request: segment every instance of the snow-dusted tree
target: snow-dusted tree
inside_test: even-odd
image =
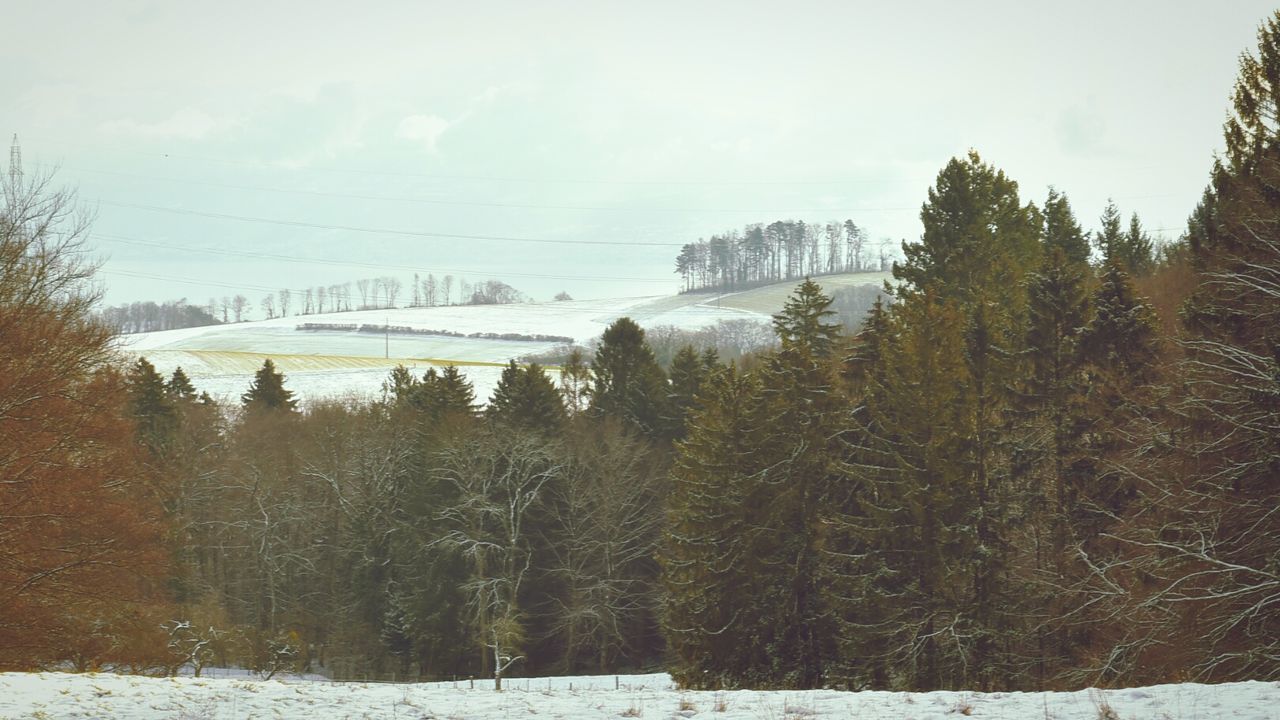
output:
[[[437,546],[462,554],[470,571],[465,585],[476,644],[486,650],[482,668],[493,672],[496,689],[501,689],[502,673],[518,660],[525,641],[525,614],[518,601],[531,564],[531,514],[543,500],[543,489],[561,470],[561,463],[543,436],[506,428],[496,431],[481,430],[476,434],[445,445],[437,454],[434,476],[451,490],[455,502],[437,512],[437,519],[444,529]]]
[[[399,278],[393,276],[389,276],[383,279],[383,285],[386,295],[387,307],[392,308],[397,306],[398,297],[402,287],[402,283]]]

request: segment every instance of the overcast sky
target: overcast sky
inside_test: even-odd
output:
[[[917,239],[919,208],[940,167],[971,147],[1019,182],[1023,198],[1041,203],[1050,184],[1067,194],[1086,229],[1094,226],[1108,196],[1152,228],[1176,237],[1206,183],[1240,53],[1254,46],[1257,25],[1272,9],[1267,2],[750,2],[210,2],[82,2],[6,0],[0,55],[0,131],[19,136],[27,173],[50,164],[98,212],[94,232],[110,303],[245,294],[255,302],[268,290],[418,272],[503,280],[541,300],[564,288],[576,297],[665,294],[678,288],[672,262],[680,244],[754,221],[852,219],[876,238]]]

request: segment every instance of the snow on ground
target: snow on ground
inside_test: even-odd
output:
[[[1182,684],[1112,690],[1089,690],[1067,693],[1001,693],[945,692],[915,693],[812,691],[753,691],[691,692],[677,690],[665,674],[630,676],[615,676],[508,679],[506,692],[497,693],[483,683],[372,684],[214,678],[152,678],[104,674],[2,673],[0,677],[0,719],[35,718],[135,718],[139,720],[228,720],[246,718],[325,720],[344,718],[480,719],[521,718],[548,720],[591,718],[700,718],[731,720],[808,720],[812,718],[947,720],[966,716],[974,718],[1081,720],[1115,717],[1124,720],[1275,720],[1280,717],[1280,682],[1247,682],[1216,685]],[[1108,706],[1115,715],[1103,714]]]
[[[767,322],[796,286],[790,281],[730,294],[699,294],[499,305],[390,309],[318,314],[123,336],[123,350],[146,357],[166,376],[180,365],[199,389],[220,400],[235,402],[248,387],[254,373],[268,356],[287,377],[286,384],[303,401],[342,396],[377,397],[391,369],[402,363],[419,374],[431,366],[457,365],[472,382],[479,402],[488,399],[504,365],[511,359],[553,351],[561,342],[502,340],[436,335],[384,334],[337,330],[306,331],[296,329],[303,324],[394,326],[465,334],[484,333],[571,337],[577,344],[588,344],[616,319],[627,315],[646,328],[667,325],[694,331],[727,319]],[[834,287],[883,281],[880,274],[863,274],[822,277],[819,282]]]
[[[327,397],[377,397],[391,369],[401,363],[421,374],[429,367],[456,364],[473,384],[478,401],[488,399],[501,374],[501,366],[511,359],[550,351],[562,344],[556,341],[526,341],[444,336],[366,333],[337,330],[309,331],[296,329],[301,324],[382,325],[467,334],[485,333],[562,336],[584,344],[599,336],[612,321],[627,315],[646,326],[669,325],[695,330],[725,319],[768,320],[766,315],[715,305],[713,296],[672,296],[490,306],[457,306],[330,313],[124,336],[124,351],[146,357],[166,376],[180,365],[199,389],[222,401],[236,402],[249,385],[253,374],[269,356],[286,376],[286,386],[305,402]]]

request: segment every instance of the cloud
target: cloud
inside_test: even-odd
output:
[[[110,121],[102,125],[102,130],[109,134],[129,135],[139,137],[199,140],[215,133],[237,125],[235,120],[216,118],[198,109],[187,107],[176,111],[166,119],[152,123],[140,122],[130,119]]]
[[[440,136],[454,124],[436,115],[412,115],[402,119],[397,129],[397,136],[412,141],[421,143],[428,151],[434,153]]]

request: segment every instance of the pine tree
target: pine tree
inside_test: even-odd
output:
[[[1082,265],[1088,262],[1090,253],[1088,237],[1076,220],[1067,197],[1051,187],[1043,211],[1044,221],[1042,244],[1047,254],[1057,248],[1062,252],[1066,261]]]
[[[1088,266],[1070,259],[1058,247],[1050,251],[1040,269],[1028,278],[1028,327],[1022,353],[1024,360],[1012,411],[1011,434],[1014,479],[1019,485],[1029,513],[1023,533],[1034,552],[1034,582],[1040,583],[1028,592],[1038,593],[1044,605],[1056,608],[1055,614],[1064,614],[1061,588],[1067,584],[1068,547],[1078,519],[1077,502],[1092,470],[1081,440],[1087,425],[1085,402],[1086,387],[1077,343],[1089,311],[1084,276]],[[1036,667],[1042,683],[1071,649],[1069,639],[1060,633],[1051,637],[1041,634]],[[1039,582],[1045,576],[1053,578],[1047,584]]]
[[[477,410],[473,387],[455,366],[449,365],[439,372],[433,367],[425,372],[421,381],[408,385],[408,403],[425,419],[432,423],[438,423],[444,420],[455,422],[466,422],[475,416]]]
[[[931,286],[944,299],[957,299],[966,302],[981,294],[1014,312],[1022,305],[1018,290],[1024,274],[1035,265],[1039,254],[1038,229],[1041,223],[1034,206],[1020,204],[1017,184],[1002,172],[983,162],[976,152],[970,152],[966,159],[953,158],[940,172],[921,212],[924,231],[919,243],[904,244],[904,263],[894,263],[893,274],[906,291],[919,291]]]
[[[591,412],[617,417],[651,437],[669,437],[674,430],[671,421],[673,415],[668,406],[668,390],[666,377],[645,340],[644,332],[633,320],[624,317],[611,324],[602,335],[601,343],[591,364],[592,380],[589,390]]]
[[[785,302],[782,311],[773,317],[772,323],[784,351],[793,349],[813,358],[826,358],[833,352],[840,328],[840,323],[823,322],[837,313],[829,309],[833,299],[823,294],[818,284],[806,278]]]
[[[677,442],[668,507],[668,525],[660,558],[663,570],[663,629],[674,660],[673,677],[684,686],[699,688],[736,687],[751,683],[771,661],[762,639],[771,630],[762,623],[758,608],[762,597],[741,592],[744,587],[755,587],[762,560],[752,555],[752,528],[747,514],[759,510],[748,503],[759,465],[758,446],[766,429],[759,416],[759,389],[756,382],[730,367],[714,374],[691,416],[688,438]]]
[[[573,416],[587,409],[588,391],[591,376],[590,367],[581,349],[574,347],[561,365],[559,389],[564,398],[564,402],[568,411]]]
[[[284,387],[285,376],[276,370],[274,363],[268,358],[257,372],[249,390],[241,396],[244,408],[254,410],[272,410],[295,411],[298,403],[293,397],[293,393]]]
[[[161,454],[170,443],[176,428],[176,413],[171,398],[167,395],[163,378],[146,358],[140,357],[131,367],[126,377],[126,387],[128,392],[130,411],[136,422],[139,440],[155,454]]]
[[[1119,260],[1111,258],[1103,269],[1099,285],[1090,300],[1095,313],[1079,334],[1079,353],[1088,390],[1086,400],[1091,421],[1086,431],[1085,452],[1097,467],[1089,473],[1088,486],[1080,490],[1075,529],[1094,548],[1093,537],[1129,505],[1136,493],[1130,474],[1114,467],[1116,458],[1127,451],[1127,441],[1118,431],[1132,418],[1148,412],[1144,386],[1156,380],[1156,362],[1159,352],[1155,316],[1151,306],[1138,296],[1129,275]]]
[[[180,366],[176,367],[170,379],[165,386],[166,392],[173,398],[182,400],[191,401],[196,399],[196,391],[189,378]]]
[[[1093,317],[1083,329],[1080,336],[1080,349],[1083,361],[1094,368],[1095,373],[1105,373],[1110,379],[1130,384],[1138,384],[1149,378],[1157,354],[1155,316],[1150,305],[1138,297],[1130,276],[1120,260],[1114,258],[1104,266],[1092,303],[1095,310]]]
[[[1120,211],[1113,200],[1109,199],[1099,220],[1100,228],[1095,235],[1095,244],[1103,266],[1110,258],[1122,258],[1124,254],[1123,246],[1125,241]]]
[[[894,305],[891,331],[877,343],[883,359],[874,370],[875,384],[862,395],[864,409],[857,414],[856,454],[847,468],[851,480],[863,487],[858,494],[860,515],[847,520],[861,556],[842,595],[849,599],[841,606],[839,615],[862,630],[849,639],[860,660],[873,668],[892,668],[898,689],[931,689],[973,684],[971,599],[974,579],[971,573],[975,544],[972,513],[977,506],[965,445],[971,436],[964,397],[965,355],[961,330],[965,324],[959,311],[926,292]],[[959,635],[938,631],[954,626]]]
[[[704,353],[700,354],[689,344],[677,351],[671,362],[670,373],[670,403],[674,413],[672,423],[677,429],[677,438],[685,437],[687,419],[695,403],[696,397],[708,381],[714,370],[719,366],[718,359],[713,348]]]
[[[540,366],[535,363],[521,369],[513,359],[504,369],[486,409],[486,416],[499,423],[522,427],[539,432],[554,433],[562,428],[566,420],[565,408],[559,392]]]
[[[1124,236],[1123,255],[1122,259],[1129,272],[1135,276],[1142,276],[1150,273],[1154,264],[1154,248],[1152,239],[1145,231],[1136,213],[1132,213],[1128,230]]]
[[[899,302],[892,307],[899,336],[891,366],[881,369],[888,407],[868,409],[876,431],[865,440],[869,449],[889,455],[877,460],[878,471],[869,474],[874,493],[892,501],[867,510],[871,523],[915,523],[921,530],[914,542],[939,545],[938,549],[900,557],[923,568],[911,616],[898,615],[899,631],[924,633],[931,640],[914,649],[911,687],[934,687],[971,684],[988,690],[1008,684],[1018,630],[1017,603],[1004,580],[1013,553],[1006,499],[1009,493],[1009,453],[1001,437],[1012,398],[1008,391],[1013,378],[1012,350],[1021,342],[1027,299],[1021,282],[1039,263],[1044,222],[1034,206],[1020,204],[1015,183],[971,153],[967,162],[953,159],[943,170],[920,215],[926,229],[920,243],[904,246],[905,262],[894,266]],[[1053,241],[1080,252],[1067,205],[1053,197]],[[885,568],[903,571],[886,547],[903,543],[902,537],[874,537],[866,539]],[[963,636],[946,643],[935,630],[940,619],[965,628]],[[882,635],[879,645],[890,649],[903,638]],[[966,592],[953,592],[949,583],[959,583]],[[900,665],[904,657],[883,659]]]

